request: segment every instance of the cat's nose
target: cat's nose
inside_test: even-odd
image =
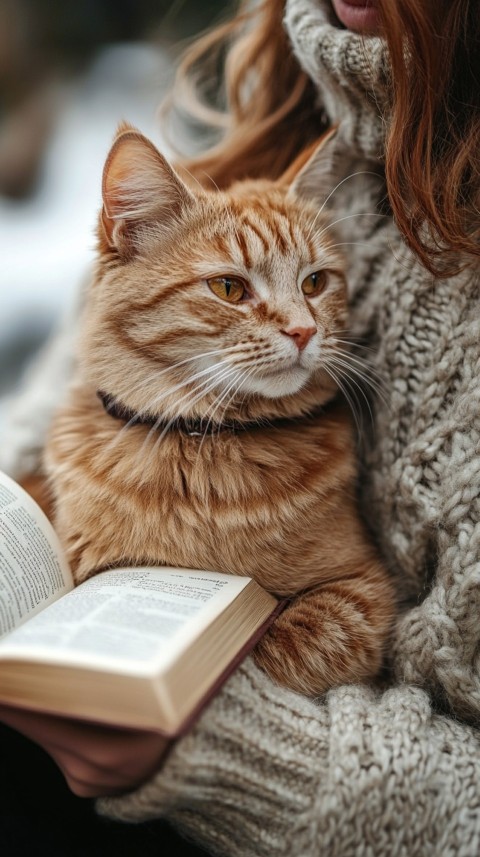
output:
[[[283,333],[292,338],[297,346],[299,351],[303,350],[317,330],[315,324],[310,326],[296,326],[287,328],[282,330]]]

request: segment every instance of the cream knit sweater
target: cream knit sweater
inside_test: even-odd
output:
[[[435,283],[405,248],[390,219],[379,216],[376,207],[383,185],[371,172],[379,172],[384,136],[386,61],[381,39],[361,38],[334,25],[327,0],[287,0],[286,24],[297,57],[317,85],[320,101],[330,121],[340,121],[340,178],[362,170],[370,173],[346,180],[331,197],[332,218],[343,219],[350,265],[352,328],[374,346],[373,362],[384,378],[384,396],[376,400],[373,432],[367,433],[364,452],[364,509],[404,598],[392,654],[396,684],[382,694],[360,686],[338,687],[314,702],[277,687],[247,659],[207,709],[190,734],[178,743],[161,771],[132,795],[99,801],[99,811],[113,818],[138,821],[164,816],[213,854],[243,857],[321,857],[477,857],[480,853],[480,734],[474,726],[480,723],[480,287],[478,273]],[[25,402],[58,370],[58,343],[16,408],[5,465],[16,475],[39,454],[42,431],[19,434]]]

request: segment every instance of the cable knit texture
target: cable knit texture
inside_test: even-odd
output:
[[[388,107],[388,64],[385,43],[378,37],[360,37],[351,32],[332,25],[333,14],[327,2],[316,2],[312,0],[287,0],[285,22],[296,55],[301,65],[317,86],[321,104],[331,123],[338,123],[341,136],[357,155],[362,155],[370,159],[382,158],[386,131],[381,116]]]
[[[180,829],[194,834],[196,840],[215,854],[254,857],[324,855],[331,857],[476,857],[480,848],[478,765],[473,761],[480,754],[480,738],[473,730],[432,714],[427,694],[416,688],[394,688],[378,697],[369,689],[353,686],[331,690],[321,706],[275,686],[249,662],[237,672],[191,734],[180,742],[161,773],[134,796],[101,800],[102,813],[125,820],[136,821],[167,815]]]
[[[480,707],[480,296],[478,272],[436,282],[419,266],[377,204],[384,192],[380,166],[388,116],[388,68],[384,45],[379,38],[361,38],[336,26],[327,0],[287,0],[286,25],[297,57],[317,85],[320,105],[332,122],[340,122],[339,162],[343,181],[328,203],[342,240],[349,242],[352,331],[370,340],[373,366],[384,377],[383,395],[376,400],[373,430],[365,437],[363,510],[402,592],[402,606],[391,657],[397,685],[378,695],[363,687],[342,687],[313,702],[276,687],[248,661],[237,670],[188,735],[176,744],[161,771],[132,795],[99,801],[99,810],[113,818],[136,821],[163,816],[214,854],[244,857],[321,857],[477,857],[480,853],[480,742],[478,730]],[[23,449],[17,414],[29,412],[24,403],[43,386],[52,391],[52,359],[25,393],[2,449],[8,449],[10,469],[18,476],[30,447]]]

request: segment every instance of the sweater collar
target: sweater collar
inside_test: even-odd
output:
[[[379,37],[360,35],[342,28],[335,16],[329,0],[286,0],[285,25],[298,61],[316,85],[319,94],[320,106],[324,110],[329,123],[339,125],[339,136],[345,148],[355,156],[362,156],[377,162],[383,158],[385,134],[389,111],[389,70],[388,53],[385,40]]]

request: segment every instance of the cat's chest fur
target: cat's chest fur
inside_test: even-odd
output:
[[[280,594],[294,593],[316,581],[323,563],[327,574],[334,545],[338,560],[338,546],[356,526],[353,495],[355,473],[351,427],[343,406],[331,406],[324,416],[240,432],[224,431],[201,438],[171,430],[162,437],[141,424],[124,430],[124,424],[106,413],[91,391],[77,390],[72,393],[70,404],[57,416],[47,452],[47,465],[58,501],[56,524],[78,581],[102,567],[121,564],[159,564],[203,568],[252,575],[267,588]]]

